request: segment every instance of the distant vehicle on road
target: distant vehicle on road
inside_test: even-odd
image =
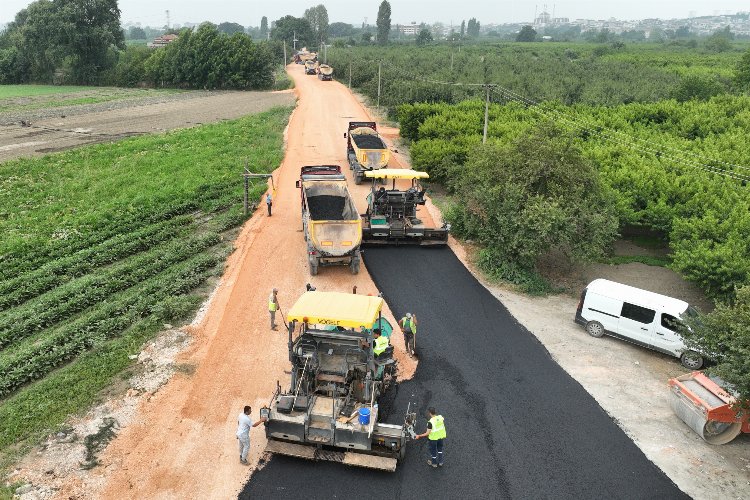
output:
[[[684,367],[694,370],[700,369],[704,363],[703,355],[687,348],[677,330],[682,318],[698,314],[687,302],[673,298],[604,279],[593,280],[583,291],[576,311],[575,322],[583,326],[590,335],[598,338],[606,334],[654,350],[679,358]]]
[[[324,64],[318,65],[318,78],[323,81],[332,81],[333,69],[330,65]]]

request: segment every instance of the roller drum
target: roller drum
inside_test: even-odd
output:
[[[697,406],[682,393],[678,387],[673,386],[671,391],[670,404],[675,414],[695,432],[710,444],[717,445],[725,444],[731,441],[741,433],[741,423],[737,422],[733,423],[718,422],[708,420],[703,408]]]

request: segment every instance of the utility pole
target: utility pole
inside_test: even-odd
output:
[[[381,69],[382,63],[379,63],[378,70],[378,78],[377,99],[377,105],[378,109],[380,107],[379,102],[380,104],[381,86]]]
[[[293,40],[293,48],[296,53],[296,42],[299,40],[296,37],[296,31],[294,31]]]
[[[286,45],[286,41],[285,40],[283,41],[284,57],[283,66],[285,67],[287,64],[288,59],[287,58]]]
[[[352,63],[350,60],[349,67],[349,84],[348,86],[351,91],[352,70]]]
[[[450,70],[452,74],[453,68],[454,55],[452,51],[451,54],[451,59]]]

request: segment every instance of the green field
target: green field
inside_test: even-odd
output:
[[[180,92],[174,89],[147,89],[104,87],[61,86],[12,85],[10,86],[0,86],[0,113],[16,113],[24,111],[90,104],[123,100],[139,99]],[[3,97],[3,89],[7,89],[7,93],[12,95]]]
[[[67,94],[94,90],[98,90],[100,87],[76,86],[37,85],[0,85],[0,99],[46,95],[51,94]]]
[[[271,111],[233,121],[127,140],[111,145],[97,145],[39,158],[8,161],[0,165],[0,230],[4,235],[0,247],[0,448],[4,464],[45,432],[61,424],[70,414],[84,411],[113,378],[131,363],[128,357],[168,322],[174,323],[190,317],[207,294],[206,280],[219,273],[230,247],[221,234],[243,223],[241,169],[246,158],[256,172],[270,172],[278,166],[283,156],[283,133],[291,108],[275,108]],[[267,186],[259,182],[252,187],[251,200],[258,199]]]

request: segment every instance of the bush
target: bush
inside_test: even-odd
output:
[[[508,146],[486,145],[474,149],[470,154],[460,176],[452,180],[460,204],[452,208],[447,217],[457,235],[477,241],[491,250],[495,262],[501,255],[508,264],[499,272],[504,275],[517,268],[526,272],[533,272],[539,258],[553,249],[560,248],[572,259],[585,260],[601,257],[617,234],[617,221],[611,197],[600,184],[597,172],[592,162],[585,159],[574,145],[572,137],[565,134],[551,123],[544,123],[521,136]]]

